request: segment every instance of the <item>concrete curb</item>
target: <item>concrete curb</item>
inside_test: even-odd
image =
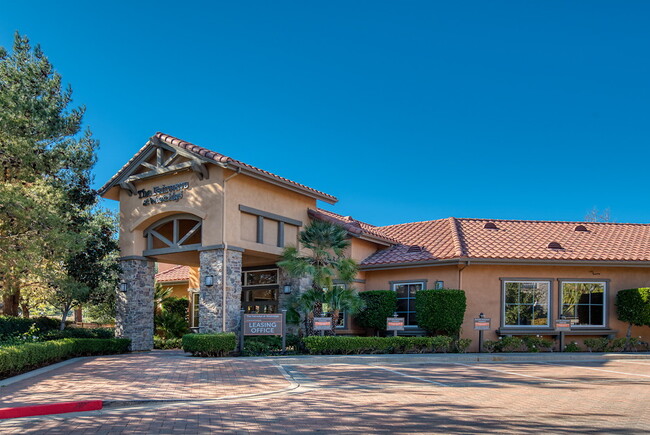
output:
[[[375,355],[325,355],[283,356],[255,358],[254,361],[272,361],[277,364],[288,365],[317,365],[340,364],[361,364],[394,363],[420,364],[466,362],[533,362],[556,361],[603,361],[619,359],[650,359],[650,352],[628,353],[592,353],[588,352],[570,353],[566,352],[560,353],[547,352],[543,353],[492,353],[442,354],[397,354]]]
[[[12,377],[0,380],[0,387],[8,386],[14,383],[22,381],[30,378],[56,369],[73,363],[85,359],[89,357],[76,357],[57,363],[53,364],[34,370]]]
[[[56,403],[29,405],[25,406],[4,408],[0,409],[0,420],[7,419],[38,416],[56,414],[102,410],[104,403],[100,400],[87,400],[85,401],[66,402]]]

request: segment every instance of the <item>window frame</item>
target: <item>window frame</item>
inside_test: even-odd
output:
[[[602,324],[596,325],[591,324],[589,325],[581,325],[571,324],[571,329],[607,329],[609,326],[609,314],[608,316],[609,307],[608,300],[610,283],[610,279],[600,279],[563,278],[557,279],[558,283],[558,288],[557,292],[558,296],[558,318],[562,317],[564,309],[563,294],[563,286],[565,283],[574,284],[583,284],[588,283],[590,284],[599,283],[603,284],[604,291],[603,292],[603,320]],[[590,306],[594,304],[587,304]]]
[[[279,268],[264,268],[260,269],[242,270],[242,287],[250,287],[279,286],[280,278],[280,273]],[[276,282],[274,283],[252,284],[248,284],[248,274],[251,273],[264,272],[268,272],[273,270],[276,274]]]
[[[500,329],[518,329],[522,328],[529,329],[553,329],[553,282],[552,278],[516,278],[500,278],[501,284]],[[548,302],[547,311],[547,325],[508,325],[505,323],[506,317],[506,289],[507,283],[541,283],[539,282],[548,283],[548,293],[547,298]]]
[[[411,280],[405,280],[389,281],[390,286],[392,291],[396,292],[396,286],[403,285],[421,285],[421,290],[426,290],[428,281],[427,279],[413,279]],[[413,309],[406,312],[407,314],[411,314],[416,315],[415,304],[415,297],[411,298],[401,298],[397,298],[398,301],[402,299],[413,300]],[[416,329],[420,328],[418,324],[410,325],[406,324],[407,320],[405,317],[405,329]],[[406,313],[396,311],[398,316]],[[409,308],[411,308],[410,303],[409,304]]]

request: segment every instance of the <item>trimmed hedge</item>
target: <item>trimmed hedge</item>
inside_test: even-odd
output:
[[[60,321],[56,319],[52,319],[47,317],[27,318],[8,316],[0,316],[0,337],[10,337],[22,334],[27,333],[34,324],[40,332],[44,332],[52,330],[58,330],[60,325]]]
[[[365,328],[380,330],[386,330],[386,318],[393,315],[397,308],[397,299],[396,292],[389,290],[373,290],[360,292],[359,295],[365,303],[365,308],[354,316],[356,323]]]
[[[464,290],[448,289],[441,289],[439,290],[423,290],[416,292],[415,303],[416,317],[418,326],[426,330],[431,333],[440,332],[451,335],[458,336],[464,318],[466,307],[466,298]]]
[[[66,359],[81,356],[113,354],[129,352],[130,339],[98,339],[72,338],[44,342],[30,343],[14,346],[0,347],[0,378],[11,376]]]
[[[310,354],[342,354],[346,355],[353,354],[406,353],[419,353],[446,352],[452,349],[465,350],[472,340],[465,339],[460,345],[456,345],[451,337],[446,336],[424,337],[405,337],[401,336],[393,337],[318,336],[304,337],[303,342]]]
[[[235,350],[237,342],[235,333],[218,333],[216,334],[187,334],[182,337],[182,347],[185,352],[190,352],[193,356],[216,357],[220,357],[225,356]]]
[[[633,288],[619,291],[616,296],[616,302],[618,319],[629,324],[627,335],[629,338],[632,325],[639,326],[650,326],[650,288]]]
[[[108,339],[115,338],[115,331],[111,328],[68,328],[62,331],[58,330],[49,331],[41,335],[42,340],[54,340],[66,338],[85,338]]]

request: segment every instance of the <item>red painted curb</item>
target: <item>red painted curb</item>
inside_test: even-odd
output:
[[[44,415],[87,411],[100,410],[103,406],[103,400],[91,400],[89,401],[82,401],[58,403],[34,405],[18,407],[4,408],[0,408],[0,419],[4,419],[24,417]]]

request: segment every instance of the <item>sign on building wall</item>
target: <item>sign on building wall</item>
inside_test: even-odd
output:
[[[252,336],[267,335],[283,335],[283,314],[243,314],[243,327],[244,335]]]
[[[555,322],[555,327],[556,331],[570,331],[571,329],[571,321],[568,319],[556,319]]]
[[[183,198],[183,191],[189,189],[190,185],[189,182],[181,182],[176,184],[155,186],[151,189],[142,189],[137,191],[139,199],[143,199],[143,206],[167,202],[176,202]]]
[[[474,318],[474,330],[490,330],[491,324],[491,318]]]
[[[387,320],[387,326],[386,330],[389,331],[403,331],[404,329],[404,318],[400,317],[388,317]]]
[[[332,329],[332,318],[330,317],[315,317],[313,323],[313,329],[316,331],[327,331]]]

